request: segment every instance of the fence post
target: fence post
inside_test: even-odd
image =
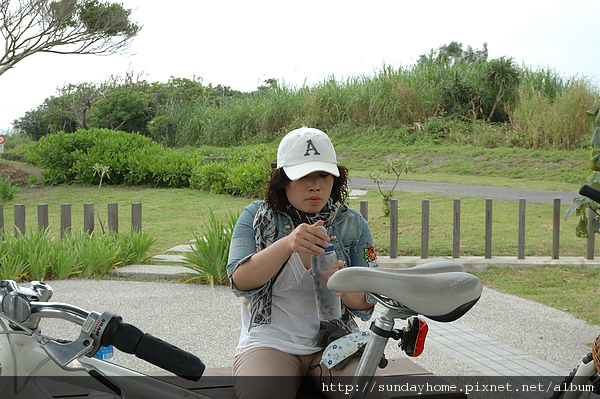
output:
[[[390,206],[390,258],[396,258],[398,251],[398,199],[391,199]]]
[[[493,216],[492,208],[493,200],[490,198],[486,199],[485,223],[485,258],[489,260],[492,256],[492,214]]]
[[[429,229],[429,200],[425,198],[422,202],[422,217],[421,240],[421,259],[427,259],[428,257]]]
[[[68,234],[71,230],[71,205],[70,203],[68,204],[61,204],[60,209],[60,217],[61,235],[61,239],[67,232]]]
[[[586,248],[586,260],[594,260],[594,256],[595,234],[593,228],[592,221],[595,215],[593,210],[588,207],[588,221],[587,228],[588,236]]]
[[[14,218],[15,232],[15,236],[24,235],[26,234],[25,219],[25,204],[14,204]]]
[[[558,259],[559,257],[560,230],[560,221],[561,217],[560,206],[561,203],[560,198],[555,198],[553,204],[553,234],[552,255],[552,259]]]
[[[142,228],[142,204],[141,202],[137,202],[132,204],[132,231],[135,232],[141,232]]]
[[[526,199],[519,199],[519,212],[518,235],[518,259],[524,259],[525,237],[525,219]]]
[[[111,232],[118,233],[118,203],[109,203],[108,206],[108,223],[109,231]]]
[[[368,221],[368,201],[365,200],[361,200],[360,203],[360,212],[364,219]]]
[[[0,204],[0,231],[2,235],[2,239],[4,239],[4,232],[5,234],[4,225],[4,213],[3,204]]]
[[[460,258],[460,199],[454,199],[453,225],[453,258]]]
[[[49,226],[49,213],[48,204],[38,204],[38,228],[40,232],[45,232],[48,230]]]
[[[87,203],[85,204],[84,205],[84,231],[89,234],[93,234],[95,228],[94,223],[94,204],[92,203]]]

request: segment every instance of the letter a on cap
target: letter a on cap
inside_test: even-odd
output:
[[[315,156],[316,155],[320,155],[320,154],[313,143],[311,139],[307,140],[307,145],[306,154],[305,152],[304,156],[310,156],[310,151],[314,151]]]

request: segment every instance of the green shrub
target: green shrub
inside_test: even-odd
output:
[[[117,185],[121,184],[134,185],[152,185],[164,187],[187,187],[194,165],[198,161],[193,155],[177,153],[164,148],[148,138],[138,134],[100,129],[90,129],[69,133],[61,132],[57,134],[45,136],[27,147],[27,159],[32,163],[46,169],[42,174],[47,184],[58,184],[76,182],[96,184],[98,179],[94,172],[94,165],[99,164],[109,167],[110,172],[106,184]]]
[[[55,184],[70,183],[76,181],[86,183],[96,182],[94,175],[93,165],[98,163],[109,166],[111,171],[111,184],[118,184],[124,181],[123,159],[136,149],[151,147],[156,147],[155,151],[161,149],[149,139],[139,135],[100,129],[92,129],[88,130],[79,130],[73,133],[60,132],[56,134],[45,136],[39,140],[28,145],[25,150],[28,162],[46,169],[42,173],[44,179],[47,184]]]
[[[71,182],[75,180],[75,175],[72,169],[76,158],[80,153],[85,151],[94,145],[94,138],[92,134],[78,133],[69,133],[61,132],[56,134],[42,137],[38,141],[30,143],[25,149],[26,157],[30,163],[41,167],[45,169],[42,173],[44,180],[47,184],[59,184],[67,182]]]
[[[74,276],[106,275],[110,269],[116,268],[130,264],[139,264],[148,259],[150,248],[155,240],[144,233],[97,234],[89,235],[84,232],[65,234],[62,239],[55,239],[47,232],[32,230],[27,235],[16,237],[7,235],[0,242],[0,261],[2,265],[0,272],[0,279],[25,280],[64,279]]]
[[[13,184],[11,180],[7,178],[0,178],[0,197],[5,200],[8,201],[13,200],[18,190],[17,185]]]
[[[92,129],[46,136],[27,147],[27,156],[31,163],[46,169],[43,173],[46,184],[58,184],[76,182],[91,184],[98,184],[98,179],[94,165],[102,165],[109,169],[108,177],[104,182],[111,185],[142,185],[173,188],[190,187],[246,197],[255,197],[261,195],[264,183],[269,177],[270,163],[275,155],[262,146],[251,150],[222,150],[218,151],[229,161],[221,163],[208,162],[204,159],[214,152],[209,148],[189,149],[171,149],[162,147],[148,138],[135,133],[117,132],[104,129]]]
[[[190,183],[191,187],[212,192],[216,194],[220,194],[225,193],[225,187],[229,165],[227,161],[216,161],[203,164],[197,167],[190,179]]]
[[[226,160],[218,162],[207,162],[197,167],[190,179],[190,187],[199,189],[206,190],[219,194],[226,194],[251,198],[260,197],[264,192],[264,188],[265,182],[269,179],[271,167],[270,164],[276,155],[263,146],[259,146],[251,150],[245,151],[238,150],[231,152]]]
[[[195,237],[194,242],[190,245],[192,252],[184,255],[184,259],[190,264],[185,266],[193,271],[196,275],[191,278],[190,281],[198,281],[202,283],[208,283],[213,288],[215,284],[222,285],[228,282],[228,276],[226,268],[227,264],[232,233],[239,215],[230,214],[226,220],[217,220],[211,208],[208,222],[204,226],[202,235],[200,236],[192,232]]]

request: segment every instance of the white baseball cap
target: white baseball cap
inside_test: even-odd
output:
[[[295,181],[309,174],[317,171],[321,171],[329,173],[336,177],[339,177],[339,173],[335,151],[333,146],[328,136],[323,132],[314,128],[303,127],[288,133],[281,141],[278,148],[277,159],[277,167],[283,169],[290,180]]]

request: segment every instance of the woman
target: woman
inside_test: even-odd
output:
[[[287,133],[280,143],[277,156],[277,165],[268,184],[266,200],[253,202],[242,213],[233,232],[227,269],[234,293],[242,298],[242,329],[234,363],[234,378],[237,398],[294,398],[305,377],[313,377],[313,386],[321,390],[323,383],[335,383],[336,377],[353,375],[358,362],[356,357],[346,362],[346,366],[329,369],[320,363],[326,339],[320,331],[325,329],[318,316],[310,267],[312,255],[323,254],[330,241],[334,244],[337,260],[331,267],[335,269],[354,266],[377,267],[372,235],[365,219],[356,211],[345,206],[347,194],[347,168],[337,165],[335,150],[327,135],[320,130],[304,127]],[[366,320],[372,315],[373,307],[364,293],[341,293],[342,317],[332,323],[346,333],[358,331],[353,316]],[[257,376],[285,377],[276,388],[261,381]],[[328,397],[344,396],[342,392],[323,392]],[[321,231],[317,226],[325,226],[327,234]]]

